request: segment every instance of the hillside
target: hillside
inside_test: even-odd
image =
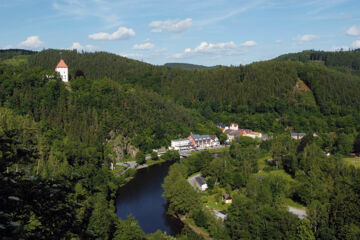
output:
[[[19,55],[31,55],[36,53],[35,51],[20,49],[15,49],[1,50],[0,48],[0,61],[3,60],[12,58]]]
[[[280,194],[309,205],[314,196],[310,194],[315,189],[320,192],[328,190],[322,185],[312,186],[314,180],[324,183],[343,173],[336,172],[337,166],[317,166],[321,162],[328,163],[325,153],[348,155],[357,147],[360,137],[354,138],[360,130],[360,97],[358,93],[360,78],[355,74],[311,61],[272,60],[239,66],[189,70],[152,65],[104,52],[90,53],[79,53],[67,50],[49,50],[21,55],[21,51],[3,51],[4,56],[0,62],[0,101],[1,183],[4,187],[3,196],[8,196],[0,207],[0,218],[6,223],[0,229],[0,234],[6,237],[16,235],[18,239],[53,239],[57,236],[78,239],[110,239],[119,232],[126,231],[139,234],[143,240],[144,235],[134,219],[120,220],[115,215],[114,203],[117,188],[133,176],[134,172],[129,171],[117,178],[109,169],[116,159],[109,157],[115,153],[123,158],[140,151],[140,155],[170,144],[171,139],[187,136],[191,132],[203,134],[221,134],[214,124],[236,122],[242,128],[247,128],[284,137],[263,143],[259,150],[257,141],[246,147],[242,141],[231,147],[232,155],[212,162],[209,169],[200,162],[194,161],[193,170],[203,166],[210,176],[218,177],[223,188],[241,188],[252,182],[247,173],[257,173],[256,160],[252,155],[260,150],[265,154],[271,152],[282,168],[307,185],[296,187],[296,193]],[[71,80],[64,84],[53,70],[61,56],[70,68]],[[310,134],[300,142],[289,141],[289,131],[316,132],[321,136],[314,141]],[[339,236],[349,230],[332,228]],[[327,203],[328,194],[318,199],[323,204]],[[340,216],[332,219],[338,222],[348,218]],[[231,214],[245,211],[229,208]],[[182,177],[190,194],[193,190]],[[247,221],[234,219],[233,224]],[[314,142],[316,148],[305,148]],[[301,175],[301,171],[310,172],[308,175]],[[266,190],[275,189],[268,184]],[[239,169],[249,169],[239,174]],[[239,229],[235,224],[231,231]],[[278,199],[271,197],[275,204]],[[250,221],[257,223],[256,217]],[[27,231],[17,231],[21,227]],[[308,181],[307,176],[315,178]],[[255,195],[246,200],[255,199]],[[333,207],[337,207],[335,198]],[[269,166],[270,170],[277,166]]]
[[[307,59],[315,52],[307,51],[298,54],[281,56],[276,60],[250,64],[245,66],[219,67],[212,69],[204,69],[186,70],[179,68],[170,69],[163,66],[155,66],[141,62],[127,59],[120,56],[103,52],[95,53],[76,53],[76,51],[61,51],[61,54],[70,67],[70,73],[73,78],[79,70],[88,79],[95,79],[107,77],[121,84],[129,84],[133,86],[140,86],[144,89],[153,91],[163,97],[170,98],[175,103],[199,112],[202,116],[215,122],[239,122],[243,127],[270,132],[278,132],[289,127],[297,131],[335,131],[339,128],[345,128],[346,124],[341,120],[345,115],[352,119],[358,115],[360,98],[355,89],[359,89],[360,77],[348,71],[340,71],[335,66],[328,58],[327,62],[332,64],[330,67]],[[31,56],[29,60],[30,66],[41,66],[46,69],[52,70],[60,57],[60,50],[46,50]],[[344,58],[339,67],[343,70],[347,59],[359,55],[359,51],[337,53],[325,52],[321,54],[331,56],[339,54]],[[306,93],[297,93],[294,89],[299,78],[302,80],[310,90]],[[326,116],[331,114],[337,118],[329,122]]]
[[[291,61],[299,61],[305,63],[312,62],[316,62],[321,63],[328,67],[330,67],[343,72],[350,72],[359,76],[360,74],[360,49],[354,49],[356,50],[330,52],[309,50],[298,53],[292,53],[279,56],[274,60],[286,61],[290,60]]]

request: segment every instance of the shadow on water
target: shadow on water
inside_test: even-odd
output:
[[[163,192],[162,184],[172,162],[168,162],[142,169],[137,172],[133,180],[119,189],[116,205],[116,213],[119,218],[126,219],[129,215],[133,215],[137,220],[145,233],[152,233],[159,229],[162,231],[166,231],[168,234],[175,235],[181,231],[182,227],[182,223],[178,220],[171,216],[166,214],[167,210],[167,204],[165,200],[162,196]]]

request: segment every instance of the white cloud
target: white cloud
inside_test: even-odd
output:
[[[352,46],[355,48],[360,48],[360,39],[357,40],[352,43]]]
[[[19,44],[19,47],[34,49],[38,48],[44,45],[44,43],[40,40],[39,36],[29,36],[27,39]]]
[[[275,43],[277,44],[281,44],[285,41],[281,40],[276,40]]]
[[[177,53],[172,56],[175,58],[183,58],[193,56],[200,54],[209,54],[219,56],[217,57],[226,55],[227,56],[244,54],[245,53],[247,48],[250,47],[257,45],[258,44],[254,41],[247,41],[239,45],[236,44],[232,41],[228,42],[216,43],[209,43],[204,41],[199,44],[195,49],[187,48],[181,53]]]
[[[190,27],[191,25],[192,27],[192,20],[191,18],[187,18],[183,20],[177,19],[171,19],[164,21],[153,21],[148,25],[154,29],[150,30],[155,33],[158,33],[163,31],[164,30],[175,33],[179,33],[184,31]]]
[[[246,47],[251,47],[256,45],[258,44],[254,41],[250,40],[251,41],[245,41],[245,42],[240,45]]]
[[[78,42],[74,42],[71,47],[70,49],[72,50],[76,49],[78,51],[92,51],[96,50],[96,47],[92,45],[87,45],[83,46]]]
[[[300,35],[294,40],[298,40],[300,42],[306,42],[316,40],[320,38],[316,35],[310,34],[306,34],[304,35]]]
[[[133,47],[133,49],[138,50],[146,50],[151,49],[155,47],[155,45],[149,42],[147,42],[143,44],[135,44]]]
[[[331,51],[339,52],[340,51],[348,51],[350,48],[347,46],[333,46],[331,49]]]
[[[359,28],[354,25],[355,26],[351,26],[346,32],[348,35],[353,36],[359,36],[360,34],[360,28]]]
[[[205,42],[203,42],[197,47],[193,50],[194,52],[207,53],[212,53],[221,51],[225,51],[230,50],[236,48],[236,44],[232,41],[228,42],[226,42],[214,44]],[[190,52],[188,48],[188,52]]]
[[[135,36],[135,33],[133,29],[124,27],[119,27],[118,30],[110,34],[108,33],[102,32],[91,34],[89,36],[90,39],[97,40],[118,40],[116,39],[124,40],[129,38]]]

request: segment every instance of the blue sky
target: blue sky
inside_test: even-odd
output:
[[[4,30],[0,32],[0,49],[21,48],[39,50],[48,48],[65,49],[75,49],[87,51],[106,51],[155,64],[163,64],[167,62],[183,62],[207,65],[239,65],[272,58],[285,53],[301,51],[307,49],[334,51],[340,48],[348,49],[360,48],[360,0],[210,0],[203,1],[183,0],[30,0],[0,0],[0,27]]]

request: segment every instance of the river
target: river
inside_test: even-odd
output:
[[[152,166],[148,168],[138,170],[133,180],[132,180],[123,187],[119,189],[117,202],[116,203],[116,213],[119,218],[126,219],[131,214],[136,218],[145,233],[152,233],[159,229],[163,232],[165,231],[171,235],[175,235],[180,232],[182,227],[180,222],[172,217],[166,214],[166,200],[162,197],[163,191],[162,184],[171,164],[169,161],[161,164]]]

